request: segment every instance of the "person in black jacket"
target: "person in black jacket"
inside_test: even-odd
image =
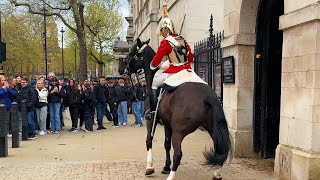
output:
[[[109,91],[108,102],[110,107],[110,111],[112,115],[113,122],[113,126],[111,127],[118,128],[119,128],[118,117],[118,110],[117,98],[115,89],[116,89],[113,78],[110,81],[109,79],[107,86]]]
[[[27,105],[27,112],[28,130],[28,139],[35,139],[35,130],[34,117],[35,105],[37,101],[35,90],[28,85],[29,82],[27,78],[22,78],[21,81],[21,88],[19,92],[18,103],[20,112],[21,110],[21,103],[22,101],[26,101]]]
[[[50,86],[49,87],[49,94],[48,98],[50,115],[51,129],[50,133],[54,133],[56,134],[60,133],[61,128],[60,113],[61,100],[65,95],[64,91],[61,89],[64,88],[60,85],[59,84],[57,78],[53,78],[53,79]]]
[[[15,77],[16,81],[16,87],[15,87],[18,93],[21,89],[23,87],[21,85],[21,81],[23,77],[19,75]]]
[[[105,112],[106,100],[106,90],[107,92],[105,85],[105,77],[103,76],[102,75],[99,79],[99,84],[95,85],[93,91],[97,101],[96,108],[97,114],[97,118],[98,126],[97,130],[106,129],[103,125],[103,117]]]
[[[97,102],[93,92],[91,88],[91,86],[89,82],[85,82],[84,85],[84,89],[81,95],[82,103],[82,107],[84,111],[84,116],[85,126],[84,131],[87,132],[93,131],[93,124],[94,122],[92,116],[93,107],[95,107]]]
[[[132,82],[134,83],[133,90],[133,94],[130,100],[131,100],[132,104],[132,110],[135,117],[135,123],[130,126],[136,127],[139,127],[143,125],[141,121],[143,117],[143,106],[144,96],[145,94],[143,89],[141,85],[142,84],[140,84],[136,82]]]
[[[65,106],[70,108],[69,109],[69,110],[72,122],[72,128],[68,131],[71,132],[75,132],[79,131],[77,129],[78,123],[79,111],[81,100],[80,90],[77,83],[72,79],[70,79],[68,84],[66,97],[65,98]]]
[[[113,118],[111,114],[110,101],[109,103],[110,95],[110,86],[109,88],[108,84],[110,80],[108,80],[108,83],[105,83],[105,98],[106,96],[105,110],[104,114],[107,118],[108,119],[108,123],[112,122],[113,120]],[[110,107],[110,112],[109,110]]]
[[[61,103],[60,110],[60,119],[61,129],[65,126],[64,123],[63,113],[65,109],[64,103]],[[62,90],[65,95],[67,90],[67,85],[64,81],[64,79],[65,78],[61,77],[58,79],[59,85],[63,86],[62,87],[61,92]],[[64,102],[64,100],[65,96],[62,98],[62,102]]]
[[[128,122],[127,111],[127,99],[131,98],[130,97],[130,90],[128,86],[125,86],[125,83],[123,79],[119,79],[119,86],[116,87],[115,90],[117,100],[118,110],[118,116],[119,124],[125,126],[126,126]]]

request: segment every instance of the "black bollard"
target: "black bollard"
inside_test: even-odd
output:
[[[12,130],[12,148],[19,148],[20,146],[19,130],[19,126],[18,111],[18,104],[15,102],[13,102],[11,106],[11,114]]]
[[[5,118],[8,117],[4,114],[8,112],[6,112],[6,108],[4,104],[0,104],[0,157],[7,157],[8,155],[8,147],[7,130],[7,123],[9,120]]]
[[[22,141],[27,141],[28,139],[28,129],[27,114],[27,104],[25,100],[21,102],[21,113],[22,129]]]

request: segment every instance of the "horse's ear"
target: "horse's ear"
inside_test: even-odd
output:
[[[141,38],[137,38],[137,45],[138,47],[142,47],[142,43],[140,39]]]
[[[150,37],[147,41],[146,40],[144,44],[149,44],[150,41]]]

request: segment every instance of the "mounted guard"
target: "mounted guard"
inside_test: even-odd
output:
[[[203,151],[208,165],[213,166],[220,167],[224,165],[231,149],[231,141],[227,122],[220,102],[212,88],[198,76],[191,68],[190,64],[193,60],[193,55],[189,46],[183,37],[176,34],[172,20],[168,17],[167,6],[165,3],[163,9],[163,17],[160,22],[157,33],[165,38],[161,42],[157,53],[148,45],[149,41],[141,41],[139,37],[131,48],[125,60],[120,64],[119,69],[120,74],[126,73],[130,74],[135,73],[138,80],[142,71],[145,76],[146,86],[151,89],[150,94],[150,106],[151,112],[146,117],[147,134],[146,142],[147,152],[147,163],[145,175],[152,175],[155,171],[153,162],[152,147],[154,134],[158,121],[154,118],[158,116],[164,126],[165,132],[165,139],[166,161],[161,173],[165,174],[169,174],[167,180],[173,180],[182,158],[182,149],[181,145],[184,137],[193,132],[200,126],[203,126],[209,133],[213,141],[213,148],[208,151]],[[162,84],[169,87],[173,87],[175,90],[164,88],[166,89],[160,97],[161,101],[157,102],[157,88],[161,87],[163,88]],[[218,170],[214,173],[214,178],[221,179]],[[172,161],[170,156],[171,144],[174,150]],[[162,58],[166,56],[169,60],[162,63]],[[152,73],[156,68],[160,68],[155,75]],[[156,109],[158,105],[159,112],[157,116]]]
[[[155,75],[151,85],[152,90],[150,93],[150,111],[148,115],[146,115],[146,119],[153,120],[155,114],[157,103],[157,89],[162,86],[164,81],[168,78],[174,74],[186,69],[192,69],[190,64],[193,60],[193,55],[190,47],[186,41],[183,36],[176,34],[175,27],[173,21],[169,18],[167,6],[165,2],[163,5],[163,16],[158,26],[156,33],[164,38],[161,42],[157,52],[152,61],[150,65],[150,69],[154,70],[158,68],[165,68],[165,71],[158,71]],[[165,55],[169,62],[161,62]]]

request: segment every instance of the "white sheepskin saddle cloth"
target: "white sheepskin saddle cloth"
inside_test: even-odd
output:
[[[164,81],[164,85],[165,84],[172,87],[176,87],[184,83],[189,82],[198,83],[202,83],[207,85],[207,82],[203,81],[193,70],[189,69],[188,70],[184,69],[186,70],[181,70],[181,71],[171,76],[167,79]]]

